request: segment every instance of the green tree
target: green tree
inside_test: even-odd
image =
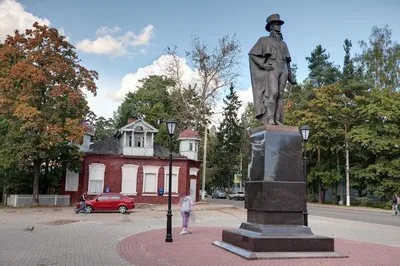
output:
[[[316,47],[309,57],[305,57],[308,62],[309,73],[308,77],[311,83],[314,88],[319,88],[326,85],[333,84],[339,80],[340,74],[338,67],[333,64],[334,63],[329,61],[330,55],[326,51],[321,45],[317,45]]]
[[[95,130],[95,134],[93,140],[94,142],[99,141],[100,141],[114,135],[116,131],[116,128],[114,119],[110,118],[107,119],[101,116],[97,118],[96,119],[94,125]]]
[[[129,118],[141,119],[154,126],[158,125],[160,120],[165,120],[172,117],[172,110],[170,96],[168,90],[174,86],[174,81],[164,76],[157,76],[153,75],[141,80],[140,81],[141,85],[136,92],[128,92],[122,104],[118,108],[114,114],[117,130],[127,124]]]
[[[237,111],[241,105],[233,85],[230,86],[229,93],[224,100],[225,107],[223,109],[223,120],[220,125],[217,134],[217,140],[214,149],[211,165],[214,169],[214,185],[221,187],[225,187],[225,185],[232,185],[232,177],[235,172],[238,173],[240,168],[241,138],[242,129],[239,122]]]
[[[84,119],[89,110],[82,88],[95,94],[97,89],[95,81],[98,77],[97,72],[82,67],[72,45],[55,29],[35,23],[32,29],[28,29],[22,34],[16,30],[14,36],[8,36],[0,50],[0,116],[9,123],[9,127],[6,137],[8,143],[12,144],[14,156],[20,167],[33,168],[33,204],[38,205],[39,177],[44,163],[50,159],[54,159],[51,155],[60,143],[66,143],[81,144],[84,133],[84,128],[78,124]],[[74,160],[73,156],[77,149],[76,145],[71,145],[74,152],[68,153],[68,159]]]
[[[364,41],[359,42],[363,52],[357,56],[357,62],[362,69],[367,80],[375,87],[383,89],[388,88],[394,91],[398,91],[400,88],[400,45],[391,39],[392,32],[387,24],[384,28],[373,27],[368,43]]]
[[[400,121],[400,93],[394,91],[390,88],[381,89],[379,88],[374,88],[366,95],[356,97],[356,110],[357,114],[364,123],[360,123],[351,130],[350,136],[355,145],[358,150],[357,154],[364,163],[361,168],[357,173],[357,177],[366,181],[367,189],[371,192],[378,196],[389,196],[394,192],[400,192],[400,131],[399,127]]]

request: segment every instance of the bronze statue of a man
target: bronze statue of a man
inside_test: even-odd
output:
[[[285,23],[280,19],[279,14],[272,14],[267,19],[266,31],[270,32],[270,36],[266,37],[261,37],[249,52],[250,70],[256,118],[265,124],[283,125],[284,115],[283,107],[284,103],[284,91],[287,81],[293,84],[297,84],[291,72],[290,64],[291,58],[287,45],[283,40],[281,32],[281,25]]]

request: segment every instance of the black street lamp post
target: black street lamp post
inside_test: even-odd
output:
[[[172,138],[174,134],[176,125],[178,123],[174,120],[167,120],[166,123],[168,131],[168,133],[170,137],[170,144],[169,151],[170,149],[169,158],[169,167],[168,198],[168,202],[167,219],[167,223],[166,242],[173,242],[172,235],[172,217],[171,202],[172,198],[171,194],[172,186]]]
[[[308,196],[307,189],[307,146],[307,142],[309,137],[310,131],[310,127],[306,125],[305,125],[300,128],[301,135],[304,142],[303,166],[304,176],[306,184],[306,203],[307,201]],[[308,226],[308,212],[307,207],[304,213],[303,212],[304,220],[304,226]]]

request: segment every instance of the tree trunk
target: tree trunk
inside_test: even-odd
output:
[[[321,180],[319,180],[318,183],[318,188],[319,198],[319,202],[321,205],[324,201],[324,198],[322,194],[322,187]],[[320,149],[319,147],[317,150],[317,161],[319,165],[320,162],[320,158],[321,154]]]
[[[3,206],[4,205],[6,205],[6,196],[7,188],[5,183],[3,186],[2,199]]]
[[[33,192],[33,206],[38,206],[39,204],[39,178],[40,166],[40,162],[39,160],[35,160],[34,163],[34,175]]]
[[[324,200],[322,188],[321,182],[319,179],[318,186],[319,200],[318,200],[321,205],[324,201],[323,198]]]
[[[332,190],[333,192],[333,199],[332,203],[333,205],[337,205],[337,186],[336,181],[335,183]]]

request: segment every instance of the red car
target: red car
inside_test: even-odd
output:
[[[88,213],[95,211],[117,211],[117,209],[120,213],[124,213],[128,210],[131,210],[135,208],[134,199],[119,193],[103,193],[90,200],[86,200],[86,209]],[[79,203],[78,206],[79,209]]]

